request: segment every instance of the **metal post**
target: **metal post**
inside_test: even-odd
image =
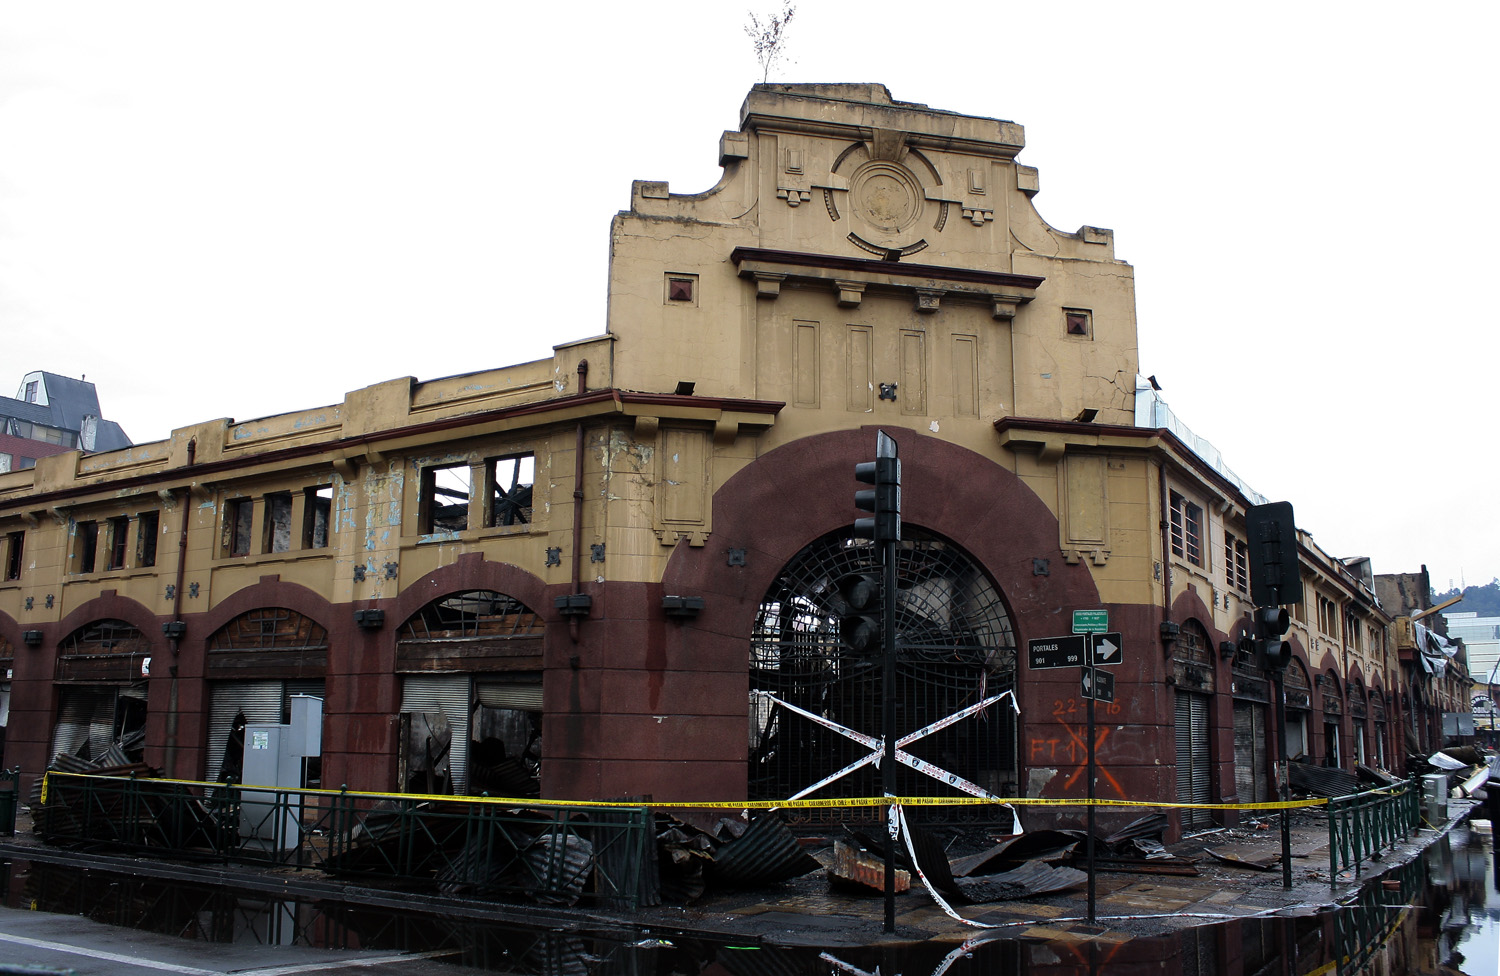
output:
[[[1087,800],[1087,914],[1090,924],[1096,921],[1095,824],[1096,819],[1095,796],[1096,763],[1095,746],[1095,695],[1097,691],[1097,681],[1093,666],[1092,635],[1090,635],[1088,661],[1085,669],[1089,678],[1088,684],[1090,693],[1087,697]]]
[[[896,761],[896,668],[895,664],[896,630],[897,549],[895,540],[887,539],[882,544],[883,579],[882,594],[883,690],[883,738],[884,752],[881,765],[881,782],[885,796],[894,795],[894,777]],[[896,845],[894,826],[890,821],[891,808],[888,804],[884,809],[887,821],[887,844],[884,883],[884,933],[895,933],[895,870],[894,865]]]
[[[1289,802],[1289,773],[1287,747],[1286,706],[1284,687],[1284,671],[1275,668],[1272,672],[1277,715],[1277,774],[1279,799],[1283,803]],[[1283,887],[1289,890],[1292,886],[1289,822],[1290,810],[1283,806],[1280,812],[1281,852]]]

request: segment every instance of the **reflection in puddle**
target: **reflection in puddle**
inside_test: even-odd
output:
[[[1500,890],[1490,825],[1475,823],[1430,846],[1423,857],[1384,875],[1337,909],[1303,917],[1246,919],[1141,939],[1114,927],[1090,941],[1079,931],[1001,940],[980,936],[962,946],[934,942],[876,947],[742,947],[696,938],[624,939],[324,901],[277,898],[257,893],[36,862],[13,862],[0,869],[0,898],[7,907],[89,917],[103,923],[209,942],[438,953],[447,961],[486,971],[552,976],[601,973],[666,974],[728,973],[732,976],[792,976],[796,974],[956,974],[1003,973],[1066,976],[1243,974],[1385,976],[1445,971],[1473,976],[1493,976],[1500,968],[1495,946],[1500,940]]]

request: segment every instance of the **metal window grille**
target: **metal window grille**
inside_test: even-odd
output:
[[[854,650],[855,609],[848,604],[849,580],[879,575],[879,555],[873,543],[840,530],[813,542],[788,563],[761,601],[750,649],[749,788],[753,799],[790,797],[866,754],[868,749],[773,702],[769,695],[858,732],[880,736],[885,694],[879,648],[862,654]],[[1015,687],[1015,633],[996,587],[970,557],[951,543],[909,526],[898,548],[896,736],[912,732],[988,696]],[[909,746],[909,752],[1002,796],[1014,785],[1017,753],[1014,710],[1006,702]],[[902,795],[962,795],[953,788],[901,766],[885,788]],[[815,796],[868,796],[874,789],[875,770],[868,766],[818,789]]]

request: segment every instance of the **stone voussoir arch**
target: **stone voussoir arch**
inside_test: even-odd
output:
[[[1086,566],[1064,564],[1059,551],[1059,521],[1041,498],[1014,473],[984,455],[915,430],[872,426],[808,436],[771,450],[729,478],[713,495],[713,527],[709,545],[676,547],[661,581],[664,591],[705,595],[707,606],[694,627],[730,637],[746,638],[753,629],[760,601],[784,567],[807,545],[855,519],[853,465],[873,457],[876,431],[884,428],[898,441],[902,465],[903,520],[956,543],[992,578],[1021,640],[1046,633],[1058,605],[1098,606],[1099,592]],[[743,560],[727,566],[726,551],[744,551]],[[1044,574],[1035,560],[1046,560]]]

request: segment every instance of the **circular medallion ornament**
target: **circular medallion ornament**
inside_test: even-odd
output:
[[[850,198],[854,216],[873,230],[886,242],[912,227],[921,218],[924,202],[921,186],[910,172],[900,165],[884,160],[873,160],[859,167],[850,179]]]

